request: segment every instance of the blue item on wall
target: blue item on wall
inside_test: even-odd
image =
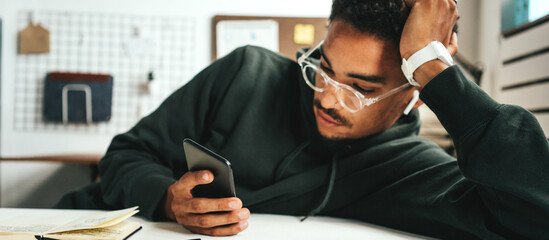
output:
[[[107,121],[111,118],[112,108],[112,95],[113,79],[111,75],[99,74],[65,73],[57,72],[47,73],[45,84],[44,97],[44,120],[49,122],[76,123],[87,123]]]

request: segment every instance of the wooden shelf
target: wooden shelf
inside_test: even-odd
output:
[[[44,161],[64,163],[81,164],[98,164],[103,155],[83,154],[74,154],[72,155],[55,155],[35,156],[13,157],[6,156],[0,157],[0,161]]]

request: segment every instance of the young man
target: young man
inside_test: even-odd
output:
[[[70,200],[73,207],[118,208],[139,205],[144,216],[153,219],[171,218],[193,232],[211,235],[233,235],[246,229],[250,211],[308,216],[316,214],[355,219],[434,237],[463,239],[542,238],[549,236],[549,186],[546,181],[549,170],[549,149],[547,139],[534,117],[521,107],[498,104],[464,76],[448,57],[457,52],[457,36],[452,30],[458,17],[454,0],[369,0],[334,0],[328,33],[323,42],[300,56],[298,63],[257,47],[244,47],[217,61],[172,95],[152,114],[141,121],[130,131],[115,137],[107,153],[100,163],[101,182],[83,189],[91,196],[73,195],[65,199],[64,207]],[[209,171],[187,172],[182,144],[183,138],[192,138],[230,160],[233,168],[238,198],[205,199],[193,197],[190,191],[197,185],[212,182],[213,174]],[[428,140],[417,138],[420,124],[417,110],[402,114],[422,104],[417,99],[416,90],[422,91],[420,97],[437,115],[454,140],[458,156],[457,161]]]

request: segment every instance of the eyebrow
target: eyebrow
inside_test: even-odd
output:
[[[371,82],[372,83],[385,84],[385,78],[381,77],[382,76],[369,75],[365,75],[354,73],[347,73],[347,76],[353,78],[359,79],[365,81]],[[329,59],[326,56],[323,50],[323,46],[320,46],[319,50],[322,57],[325,60],[329,67],[333,67],[332,66]]]
[[[366,81],[374,83],[385,84],[385,78],[384,78],[380,76],[368,75],[364,75],[352,73],[349,73],[346,75],[352,78],[355,78]]]

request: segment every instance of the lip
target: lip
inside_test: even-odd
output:
[[[317,123],[326,127],[335,127],[344,125],[336,121],[328,115],[322,111],[317,109],[316,112],[317,113],[316,116]]]

